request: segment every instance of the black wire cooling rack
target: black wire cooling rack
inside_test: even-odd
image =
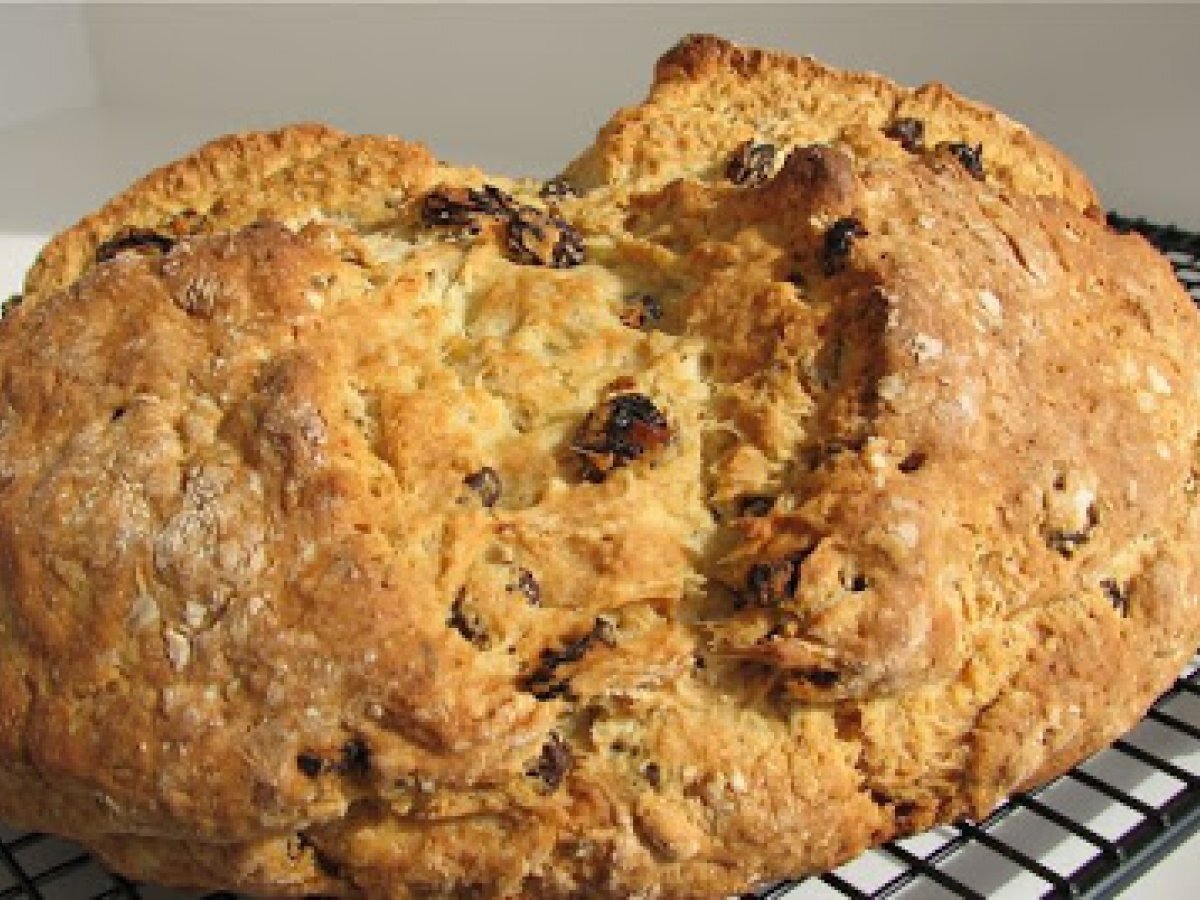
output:
[[[1200,827],[1200,660],[1199,656],[1128,735],[1043,788],[1010,798],[980,823],[961,822],[882,847],[833,872],[802,882],[783,883],[759,895],[762,900],[846,898],[881,900],[888,898],[1098,898],[1113,897]]]
[[[959,822],[869,852],[838,870],[798,882],[783,882],[753,896],[763,900],[892,900],[940,900],[944,898],[1107,898],[1115,895],[1200,827],[1200,654],[1128,735],[1050,784],[1007,800],[981,823]],[[76,845],[46,835],[21,833],[0,827],[0,900],[166,900],[183,896],[160,888],[138,885],[109,872]],[[1119,231],[1138,230],[1167,255],[1184,287],[1200,305],[1200,235],[1112,214],[1108,222]],[[235,900],[231,894],[210,894],[204,900]]]

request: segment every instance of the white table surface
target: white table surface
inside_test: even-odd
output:
[[[22,275],[49,234],[85,214],[156,162],[165,162],[203,140],[234,126],[218,116],[153,114],[92,108],[56,115],[0,130],[0,279],[0,299],[20,290]],[[1196,835],[1148,872],[1122,896],[1142,900],[1192,900],[1200,895],[1196,872],[1200,856],[1200,835]],[[1044,884],[1019,880],[990,885],[988,897],[1023,899]],[[807,885],[789,895],[789,900],[841,896],[818,885]],[[1191,772],[1200,771],[1200,750],[1170,757]],[[1095,810],[1091,822],[1103,834],[1105,822],[1117,815],[1118,810]],[[1200,727],[1200,704],[1191,706],[1190,722]],[[74,900],[79,894],[52,892],[53,900]],[[909,890],[899,896],[922,898],[922,892]],[[155,899],[172,896],[167,892],[154,892]],[[858,865],[869,869],[875,863],[866,861]],[[1120,822],[1111,825],[1119,834]]]

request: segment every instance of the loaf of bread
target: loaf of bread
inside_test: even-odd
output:
[[[615,114],[586,151],[550,182],[506,178],[439,162],[419,145],[309,125],[223,138],[148,176],[47,245],[0,330],[0,822],[72,836],[135,879],[261,894],[391,898],[719,898],[773,879],[831,868],[880,841],[988,810],[1009,793],[1047,780],[1129,729],[1200,644],[1200,370],[1200,316],[1162,258],[1139,237],[1109,230],[1086,176],[1028,129],[937,84],[913,89],[795,57],[692,36],[662,57],[646,102]]]

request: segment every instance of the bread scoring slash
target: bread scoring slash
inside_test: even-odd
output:
[[[615,114],[584,153],[549,182],[507,178],[438,162],[420,145],[306,125],[223,138],[148,176],[45,247],[0,333],[0,820],[77,838],[126,875],[178,886],[284,896],[707,899],[839,864],[871,845],[968,814],[1061,772],[1129,728],[1200,643],[1199,378],[1192,361],[1200,317],[1164,261],[1141,238],[1109,231],[1085,175],[1025,127],[938,84],[915,88],[701,35],[665,54],[646,101]]]

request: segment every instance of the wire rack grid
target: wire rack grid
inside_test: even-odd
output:
[[[744,897],[760,900],[941,900],[945,898],[1112,898],[1200,827],[1200,654],[1129,734],[1045,787],[1010,798],[981,822],[960,822],[883,846],[830,873],[800,881],[783,882]],[[15,832],[0,825],[0,900],[173,900],[183,895],[157,887],[135,884],[109,871],[79,846],[47,835]],[[1200,235],[1110,213],[1109,224],[1119,231],[1139,231],[1167,255],[1184,287],[1200,305]],[[216,893],[203,900],[236,900],[232,894]]]

